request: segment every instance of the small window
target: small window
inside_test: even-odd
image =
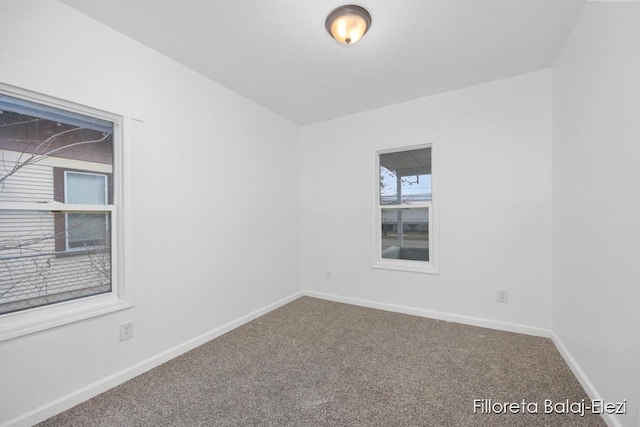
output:
[[[376,214],[375,219],[376,235],[374,267],[423,272],[437,272],[435,236],[436,236],[434,207],[433,143],[423,145],[389,150],[376,151]]]
[[[23,97],[0,93],[0,339],[21,333],[3,327],[4,321],[13,327],[24,325],[22,331],[32,331],[35,323],[47,326],[45,321],[37,323],[36,319],[48,319],[58,324],[78,318],[90,317],[92,311],[102,313],[129,306],[118,269],[119,247],[123,244],[116,231],[121,227],[122,217],[120,206],[122,195],[113,190],[123,188],[116,159],[121,151],[118,128],[120,118],[67,103],[63,106],[47,103],[49,99],[32,94]]]
[[[92,250],[109,247],[109,214],[67,213],[64,226],[65,240],[65,251],[73,251]],[[80,204],[107,205],[108,195],[108,175],[84,172],[64,171],[64,186],[65,202],[69,204]]]

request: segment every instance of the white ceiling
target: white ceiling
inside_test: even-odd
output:
[[[363,0],[356,3],[366,8],[372,16],[372,28],[356,46],[344,47],[333,40],[325,30],[325,18],[335,8],[350,1],[332,0],[60,0],[65,3],[216,81],[236,92],[299,124],[307,124],[541,69],[551,66],[585,0]]]

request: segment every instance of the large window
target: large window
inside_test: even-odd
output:
[[[375,221],[376,233],[374,267],[423,272],[437,272],[436,234],[434,207],[434,152],[433,143],[376,151],[376,212]]]
[[[119,117],[70,104],[56,105],[45,97],[20,96],[0,92],[0,340],[7,325],[34,324],[33,309],[39,307],[38,313],[48,316],[67,316],[73,310],[85,310],[83,317],[87,317],[86,308],[100,306],[102,310],[123,301],[123,287],[119,283],[118,264],[119,230],[121,223],[120,195],[118,189],[123,189],[121,167],[118,163],[121,141]],[[42,307],[52,307],[44,312]]]

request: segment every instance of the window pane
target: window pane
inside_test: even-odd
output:
[[[382,252],[382,258],[423,261],[429,261],[429,233],[428,208],[394,209],[381,208]]]
[[[84,173],[67,172],[65,174],[65,185],[66,187],[65,202],[71,204],[107,204],[106,192],[107,186],[107,179],[106,175],[99,175]]]
[[[0,314],[12,312],[103,293],[111,292],[111,257],[110,242],[104,231],[109,219],[108,214],[87,214],[0,210]],[[94,249],[77,252],[64,252],[65,230],[65,215],[78,215],[85,220],[86,234],[83,238],[95,243]],[[63,249],[58,251],[60,241]],[[64,228],[55,227],[62,223]]]
[[[413,150],[380,154],[380,204],[384,205],[395,204],[410,204],[414,202],[422,202],[431,200],[432,196],[431,181],[431,147]]]
[[[113,168],[113,124],[107,121],[23,100],[0,94],[0,202],[19,202],[64,201],[62,197],[56,197],[56,191],[64,192],[55,188],[55,168],[60,168],[111,173]]]
[[[68,249],[90,249],[98,247],[104,247],[108,245],[108,215],[104,214],[84,213],[69,213],[67,216],[67,229]]]

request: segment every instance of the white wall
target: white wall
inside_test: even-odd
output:
[[[640,404],[640,292],[638,282],[640,275],[640,193],[638,189],[638,167],[640,160],[640,3],[587,2],[553,69],[553,108],[554,256],[553,325],[555,332],[595,390],[606,400],[616,402],[627,398],[629,414],[617,419],[624,426],[640,426],[639,408]]]
[[[542,71],[481,85],[304,127],[302,132],[303,244],[303,287],[307,290],[358,300],[401,306],[443,314],[445,318],[509,329],[514,325],[523,326],[514,329],[535,333],[535,328],[550,328],[551,318],[551,126],[550,71]],[[433,275],[372,269],[374,171],[372,153],[375,147],[404,142],[411,143],[430,138],[438,138],[440,177],[440,275]],[[496,289],[509,290],[509,303],[496,303]],[[333,278],[326,278],[329,269]]]
[[[3,0],[0,22],[0,81],[17,80],[26,88],[61,93],[72,100],[90,98],[87,92],[104,93],[139,101],[144,108],[144,123],[134,122],[134,174],[133,178],[134,212],[135,308],[0,343],[0,424],[117,373],[231,321],[300,291],[300,231],[299,140],[299,127],[60,3],[42,0]],[[134,339],[118,342],[118,323],[127,320],[134,320]],[[51,80],[65,83],[52,85]]]

